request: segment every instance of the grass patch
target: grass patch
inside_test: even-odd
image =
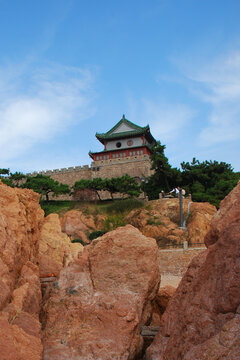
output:
[[[43,210],[44,210],[45,214],[45,216],[49,215],[51,213],[58,213],[65,212],[71,209],[72,209],[73,203],[72,201],[66,200],[61,200],[63,201],[57,200],[51,200],[48,202],[44,201],[40,201],[40,205]]]
[[[147,224],[149,225],[153,225],[157,226],[160,225],[165,225],[160,221],[155,219],[149,218],[147,220]]]
[[[127,213],[134,209],[140,208],[144,207],[144,203],[142,200],[131,198],[133,199],[128,199],[116,200],[112,202],[106,206],[105,210],[107,214],[112,214]]]
[[[126,224],[126,222],[124,220],[124,215],[118,214],[114,214],[116,215],[111,215],[106,218],[104,225],[104,231],[107,232],[116,229],[118,227],[127,225]]]

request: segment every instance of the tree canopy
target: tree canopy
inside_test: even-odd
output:
[[[164,151],[166,146],[161,144],[159,140],[152,148],[152,154],[150,158],[152,163],[152,168],[156,172],[151,176],[150,176],[148,180],[144,185],[144,189],[148,195],[149,199],[154,199],[158,198],[159,194],[162,190],[168,192],[177,185],[180,181],[180,170],[172,167],[169,163],[168,159],[165,155]]]
[[[193,201],[206,201],[211,203],[218,207],[221,201],[237,184],[240,178],[240,173],[235,173],[231,165],[224,162],[212,161],[205,161],[201,162],[194,157],[191,163],[187,162],[182,162],[181,165],[182,170],[181,175],[181,184],[185,189],[186,191],[191,193]]]
[[[45,196],[48,203],[49,199],[49,194],[52,194],[53,196],[57,196],[61,194],[68,194],[70,193],[70,189],[68,185],[66,184],[62,184],[48,176],[40,174],[33,177],[26,177],[26,181],[25,182],[21,187],[31,189],[38,193],[42,196]]]
[[[131,196],[136,196],[136,197],[140,195],[140,188],[135,179],[127,175],[121,177],[117,177],[109,179],[95,178],[92,180],[88,180],[82,179],[76,182],[73,187],[73,191],[85,189],[90,189],[94,191],[101,201],[100,192],[105,190],[110,192],[112,199],[114,193],[118,193],[125,194]]]
[[[235,173],[231,165],[224,162],[212,161],[205,161],[201,162],[194,157],[191,163],[182,161],[181,165],[181,169],[171,167],[164,153],[166,147],[159,142],[158,141],[153,149],[153,153],[151,157],[152,167],[155,171],[153,175],[149,177],[148,181],[145,185],[145,190],[150,199],[157,199],[161,190],[168,192],[175,187],[178,186],[184,187],[187,193],[191,193],[193,201],[209,202],[218,207],[221,201],[236,185],[240,178],[240,172]]]

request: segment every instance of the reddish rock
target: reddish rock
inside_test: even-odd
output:
[[[88,246],[84,250],[78,261],[61,271],[59,278],[53,289],[50,297],[44,307],[45,318],[43,319],[44,327],[44,360],[71,359],[110,359],[133,359],[141,350],[143,342],[140,333],[140,323],[145,324],[150,320],[152,302],[158,290],[160,280],[158,267],[157,256],[158,249],[155,240],[147,238],[130,225],[114,230],[95,240]]]
[[[153,311],[152,315],[151,326],[158,326],[160,322],[162,316],[165,311],[170,300],[174,294],[176,290],[176,288],[170,285],[166,285],[165,287],[159,288],[159,290],[153,305]]]
[[[42,356],[42,347],[40,337],[40,325],[38,317],[40,309],[41,297],[38,266],[39,258],[39,246],[40,230],[43,220],[43,212],[39,205],[39,195],[30,190],[13,189],[0,182],[0,360],[21,360],[25,359],[40,360]]]
[[[92,231],[96,228],[93,216],[91,215],[86,215],[81,212],[82,211],[76,210],[69,210],[61,219],[60,218],[62,231],[68,235],[71,239],[78,238],[82,239],[85,243],[89,243],[88,237],[86,236],[87,232],[91,232]]]
[[[204,243],[204,239],[210,228],[210,225],[213,217],[217,212],[217,211],[216,207],[208,203],[197,203],[194,202],[190,204],[189,218],[187,220],[187,240],[189,243],[196,244],[202,244]]]
[[[167,209],[166,204],[168,203],[172,212],[171,203],[167,200],[163,200],[164,206],[163,213],[161,212],[161,208],[157,210],[151,210],[141,209],[133,210],[125,217],[125,221],[130,224],[138,228],[146,237],[150,237],[156,239],[160,246],[166,244],[175,244],[182,243],[185,239],[185,233],[183,230],[179,229],[179,225],[172,221],[167,216]],[[177,211],[175,207],[175,201],[174,202],[174,209]],[[178,199],[172,199],[172,201]]]
[[[147,350],[147,360],[181,359],[186,360],[221,360],[236,360],[240,358],[240,249],[240,183],[222,202],[220,210],[212,222],[210,231],[206,237],[207,243],[213,245],[193,259],[187,271],[169,304],[162,318],[159,331],[153,343]]]
[[[39,249],[40,255],[40,277],[52,276],[56,276],[63,267],[69,264],[72,260],[78,256],[78,252],[83,250],[83,245],[79,243],[72,243],[67,235],[63,233],[61,229],[60,220],[58,214],[53,213],[47,216],[44,220],[41,230],[40,245]]]
[[[187,229],[185,230],[179,228],[179,199],[163,199],[150,202],[151,210],[142,209],[132,210],[125,218],[126,222],[138,228],[145,236],[155,238],[160,246],[164,246],[166,244],[170,245],[183,244],[184,240],[192,244],[204,244],[204,238],[209,229],[212,218],[216,212],[216,207],[208,203],[190,203],[190,210],[188,218],[187,217],[187,209],[190,201],[187,199],[183,199],[183,211],[184,219],[187,219]]]

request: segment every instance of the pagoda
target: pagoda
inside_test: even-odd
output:
[[[151,148],[156,142],[150,131],[149,125],[142,127],[135,124],[125,118],[125,115],[123,115],[121,120],[112,128],[108,132],[104,133],[96,133],[96,138],[104,145],[104,149],[99,152],[89,152],[89,156],[93,159],[95,165],[102,163],[106,163],[124,160],[133,158],[149,158],[152,153]]]

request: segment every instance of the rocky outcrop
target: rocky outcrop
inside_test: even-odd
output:
[[[179,229],[179,199],[162,199],[151,202],[151,210],[141,209],[133,210],[125,217],[125,221],[138,228],[145,236],[155,238],[157,241],[159,246],[183,244],[184,241],[188,241],[191,244],[203,244],[205,235],[206,235],[210,227],[211,219],[217,211],[216,207],[208,203],[190,203],[190,210],[188,218],[187,217],[187,208],[189,203],[189,199],[183,199],[183,211],[184,217],[187,221],[187,230]]]
[[[185,240],[185,232],[179,228],[179,224],[174,223],[167,215],[166,210],[164,206],[164,211],[162,215],[161,210],[151,210],[141,209],[133,210],[125,217],[125,221],[130,224],[138,228],[145,236],[154,238],[158,241],[159,246],[167,244],[173,244],[173,245],[181,243]],[[177,200],[178,199],[174,199],[170,201]],[[166,200],[161,201],[165,203]]]
[[[202,203],[194,202],[190,204],[190,209],[189,216],[187,220],[187,239],[188,243],[196,244],[200,244],[204,242],[205,235],[207,234],[210,228],[211,221],[213,217],[217,212],[217,211],[216,207],[208,203]]]
[[[205,239],[208,249],[193,259],[188,269],[162,318],[159,331],[153,343],[147,350],[147,360],[181,359],[186,360],[221,360],[226,359],[237,360],[240,356],[240,251],[240,182],[235,189],[223,200],[219,211],[212,221],[211,228]]]
[[[89,246],[85,247],[83,253],[74,263],[62,270],[49,298],[44,307],[45,316],[43,320],[44,328],[44,360],[73,359],[117,359],[121,360],[134,359],[135,355],[141,351],[143,341],[140,335],[140,323],[145,324],[150,321],[152,302],[158,290],[160,280],[158,267],[157,254],[158,250],[155,240],[147,238],[131,225],[128,225],[110,232],[92,242]]]
[[[94,221],[94,217],[91,215],[87,215],[83,214],[83,212],[79,210],[69,210],[61,219],[61,225],[62,231],[68,235],[71,239],[75,239],[75,238],[83,240],[84,243],[89,243],[88,236],[87,238],[87,233],[92,231],[96,229],[96,226]]]
[[[170,300],[174,294],[176,290],[176,288],[170,285],[166,285],[166,286],[160,288],[153,304],[153,309],[151,322],[151,326],[158,326],[160,322],[162,316],[165,311]]]
[[[58,214],[52,213],[45,218],[41,229],[40,245],[39,249],[40,255],[40,264],[39,268],[41,277],[53,276],[57,276],[59,272],[63,267],[68,265],[72,260],[78,256],[79,251],[83,251],[83,245],[79,243],[71,243],[69,237],[61,231],[61,226]]]
[[[40,230],[43,219],[43,212],[39,205],[39,195],[30,190],[13,189],[0,182],[0,354],[1,360],[17,360],[28,359],[41,360],[42,348],[40,337],[40,325],[38,317],[40,308],[41,296],[38,265],[39,259],[39,246]]]

